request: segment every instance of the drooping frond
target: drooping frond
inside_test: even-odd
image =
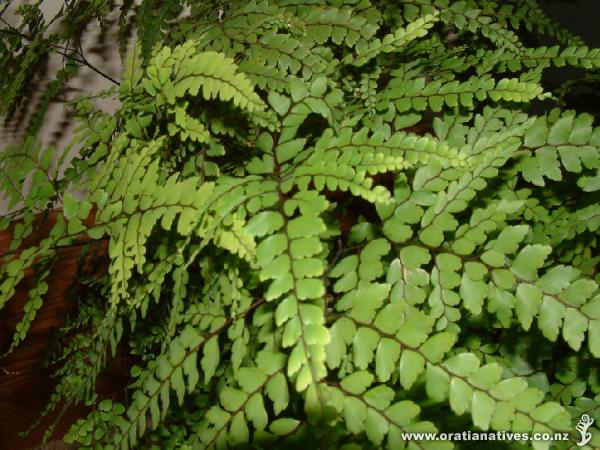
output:
[[[77,125],[68,146],[59,149],[25,138],[0,153],[0,192],[13,210],[0,224],[14,234],[10,248],[0,256],[0,309],[12,300],[30,271],[33,275],[13,339],[3,352],[17,349],[44,302],[62,248],[75,244],[86,249],[73,292],[78,307],[60,331],[62,345],[55,355],[57,382],[43,415],[85,402],[92,410],[72,426],[65,439],[84,448],[329,448],[450,449],[452,440],[414,440],[407,433],[474,429],[481,432],[549,433],[559,449],[578,442],[559,442],[584,413],[599,419],[597,360],[600,356],[600,298],[598,264],[600,133],[590,114],[560,109],[573,82],[548,93],[544,70],[572,66],[586,71],[582,79],[595,83],[600,53],[549,20],[534,1],[424,0],[381,1],[343,0],[193,2],[146,0],[141,2],[68,2],[57,17],[58,33],[34,4],[17,13],[20,29],[0,28],[0,67],[8,70],[0,85],[4,116],[21,105],[44,57],[65,53],[66,64],[43,94],[30,131],[44,123],[46,104],[63,93],[65,80],[88,69],[100,73],[75,45],[83,28],[115,16],[125,69],[112,88],[70,101]],[[106,397],[95,390],[101,373],[119,350],[136,361],[122,395]],[[35,213],[57,208],[55,224],[42,231]],[[113,115],[98,109],[96,99],[116,100]],[[536,115],[529,107],[540,99],[556,108]],[[534,442],[537,450],[549,448],[550,440]],[[553,40],[537,48],[537,34]],[[33,244],[29,238],[35,231],[46,233]]]

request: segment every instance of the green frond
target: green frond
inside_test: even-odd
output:
[[[352,7],[343,7],[341,8],[329,7],[323,8],[312,8],[305,14],[299,11],[299,18],[306,28],[306,33],[312,40],[321,45],[331,39],[332,43],[340,45],[341,44],[351,47],[355,46],[357,42],[360,38],[367,39],[373,37],[378,27],[370,23],[366,17],[359,15],[354,15]]]
[[[435,23],[438,19],[438,14],[432,14],[424,17],[412,22],[405,28],[400,28],[394,32],[384,36],[382,40],[376,39],[371,45],[366,48],[360,48],[360,45],[357,46],[357,56],[353,63],[358,66],[363,65],[380,53],[389,53],[397,51],[413,40],[426,36],[427,32]]]
[[[194,43],[190,41],[172,49],[165,47],[153,56],[146,71],[146,76],[140,82],[148,94],[152,96],[158,95],[161,101],[158,105],[175,103],[177,99],[188,95],[195,96],[201,91],[203,96],[206,100],[219,99],[223,101],[232,101],[235,106],[251,111],[263,109],[263,103],[254,91],[252,86],[242,73],[236,73],[237,68],[232,60],[226,58],[220,53],[212,52],[196,53]]]
[[[24,340],[31,324],[35,318],[37,313],[43,304],[43,298],[49,287],[46,281],[56,262],[56,256],[52,257],[45,261],[38,263],[40,267],[35,267],[35,278],[33,281],[33,286],[28,293],[28,298],[23,307],[24,312],[24,316],[17,324],[15,328],[15,333],[9,348],[3,356],[12,353],[17,346]]]
[[[46,57],[64,56],[64,64],[33,107],[28,137],[0,151],[0,192],[11,209],[0,221],[0,229],[12,234],[9,247],[0,257],[0,311],[24,286],[28,288],[14,336],[3,351],[14,352],[25,339],[47,294],[62,247],[82,248],[72,293],[77,304],[61,329],[52,361],[57,382],[40,419],[86,403],[90,413],[73,424],[64,439],[83,448],[124,450],[136,448],[225,449],[241,448],[448,449],[462,446],[450,440],[411,440],[406,433],[444,433],[454,430],[567,434],[584,413],[600,421],[599,385],[596,367],[600,352],[599,228],[600,133],[590,114],[563,110],[567,92],[579,81],[596,84],[600,53],[546,18],[536,1],[404,0],[395,3],[363,0],[186,2],[177,0],[110,3],[70,2],[49,22],[36,3],[11,12],[17,25],[0,24],[0,95],[4,120],[23,105]],[[113,83],[112,88],[68,100],[77,126],[64,148],[41,145],[32,135],[48,117],[48,103],[64,95],[68,79],[89,69]],[[91,64],[79,46],[84,30],[111,25],[113,17],[121,54],[131,47],[118,81]],[[97,388],[106,367],[118,353],[135,361],[122,397],[107,396]],[[579,67],[583,75],[547,93],[546,68]],[[52,209],[57,222],[37,240],[39,214]],[[539,48],[523,45],[541,34],[555,41]],[[532,113],[539,99],[555,108],[541,114]],[[106,98],[115,103],[110,115],[95,104]],[[548,449],[551,441],[534,441],[536,450]],[[552,442],[560,450],[577,442]]]
[[[584,44],[583,40],[559,25],[547,16],[537,2],[530,0],[524,0],[517,5],[503,5],[497,16],[500,25],[509,24],[518,29],[521,24],[529,31],[538,30],[547,35],[555,39],[559,44],[567,46],[575,45],[580,46]]]
[[[163,42],[169,28],[170,23],[176,19],[183,10],[183,5],[177,1],[168,1],[162,2],[155,0],[142,0],[137,9],[135,20],[136,31],[141,48],[141,55],[144,60],[148,60],[156,44]],[[122,10],[126,13],[126,8]]]
[[[533,83],[522,82],[515,78],[504,78],[497,81],[489,76],[471,78],[465,82],[453,81],[445,83],[441,81],[433,81],[427,84],[424,78],[420,78],[409,80],[393,79],[379,97],[378,106],[380,110],[387,106],[390,101],[394,102],[397,110],[403,112],[413,109],[419,111],[429,108],[435,112],[439,112],[445,107],[455,107],[460,105],[472,108],[475,100],[482,101],[489,99],[496,102],[500,100],[519,102],[527,102],[542,96],[542,87]]]
[[[502,47],[507,49],[516,54],[519,54],[522,45],[517,36],[513,31],[506,28],[496,21],[485,11],[479,8],[479,4],[473,5],[466,1],[431,0],[402,0],[402,3],[407,5],[407,19],[412,21],[419,16],[430,14],[438,9],[440,13],[440,20],[449,25],[453,25],[458,30],[468,31],[472,33],[479,33],[489,40],[498,47]]]
[[[570,172],[579,174],[586,173],[592,176],[600,167],[600,130],[593,127],[593,119],[590,115],[584,114],[578,116],[569,113],[559,117],[557,115],[558,111],[553,111],[549,118],[539,117],[526,134],[523,147],[528,153],[524,157],[521,163],[522,178],[532,183],[541,186],[545,185],[545,179],[555,181],[562,181],[564,174]],[[590,191],[594,189],[594,183],[587,179],[581,178],[579,184]]]

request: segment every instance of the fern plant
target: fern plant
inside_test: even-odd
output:
[[[27,270],[34,268],[34,282],[8,353],[23,340],[49,288],[47,281],[62,246],[84,245],[95,270],[82,270],[73,281],[80,286],[77,312],[63,328],[63,347],[56,357],[58,381],[44,416],[84,402],[93,412],[74,423],[64,440],[89,449],[169,448],[192,449],[229,448],[462,448],[464,441],[411,439],[409,432],[495,432],[542,433],[540,440],[494,443],[497,447],[572,448],[581,438],[574,427],[584,413],[595,420],[587,447],[600,447],[600,385],[597,368],[600,355],[600,300],[598,262],[600,131],[591,115],[558,108],[562,97],[543,88],[542,75],[549,65],[600,68],[600,52],[550,21],[535,2],[407,0],[391,3],[369,0],[206,2],[144,0],[119,4],[118,28],[126,69],[114,88],[71,103],[79,126],[65,150],[42,146],[35,138],[47,104],[79,69],[101,71],[72,49],[86,23],[98,23],[117,6],[106,1],[66,3],[55,18],[44,18],[37,3],[20,8],[21,23],[1,28],[2,112],[8,119],[20,107],[44,57],[56,53],[65,55],[65,66],[44,93],[35,121],[22,142],[5,148],[0,157],[0,190],[16,209],[1,220],[4,229],[15,221],[13,245],[2,257],[0,308],[10,301]],[[131,355],[134,363],[125,398],[104,398],[96,393],[96,380],[118,348]],[[60,207],[55,225],[37,245],[25,244],[36,226],[36,212]],[[98,97],[113,97],[120,104],[111,116],[94,105]],[[555,41],[555,46],[527,47],[542,34]],[[536,116],[530,108],[541,101],[550,108]],[[79,155],[69,163],[65,155],[75,147]],[[130,29],[137,28],[135,42],[127,41]]]

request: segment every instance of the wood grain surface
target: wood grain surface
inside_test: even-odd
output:
[[[76,245],[59,250],[59,258],[48,280],[49,289],[25,340],[12,354],[0,360],[0,450],[16,450],[36,448],[41,442],[44,432],[56,416],[52,416],[44,420],[28,437],[20,437],[19,433],[29,428],[38,418],[48,401],[55,381],[51,376],[51,371],[44,365],[55,331],[62,325],[67,310],[75,308],[75,302],[68,294],[72,279],[77,267],[77,259],[81,251],[81,246]],[[16,294],[0,312],[0,353],[4,353],[8,348],[16,325],[22,317],[28,289],[31,284],[31,270],[19,285]],[[98,381],[98,393],[102,396],[113,396],[118,392],[122,392],[127,378],[127,364],[120,356],[108,363],[107,369]],[[68,410],[60,422],[52,439],[60,439],[72,422],[86,414],[86,408],[79,407]],[[51,215],[46,223],[28,240],[30,244],[43,237],[53,224],[55,216]],[[9,230],[0,234],[0,255],[8,250],[12,234]],[[40,448],[67,448],[54,445]]]

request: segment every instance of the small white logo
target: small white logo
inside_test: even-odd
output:
[[[587,414],[583,414],[580,420],[576,426],[576,430],[581,434],[581,441],[576,444],[581,447],[585,445],[591,440],[592,436],[591,432],[587,431],[593,423],[594,419]]]

